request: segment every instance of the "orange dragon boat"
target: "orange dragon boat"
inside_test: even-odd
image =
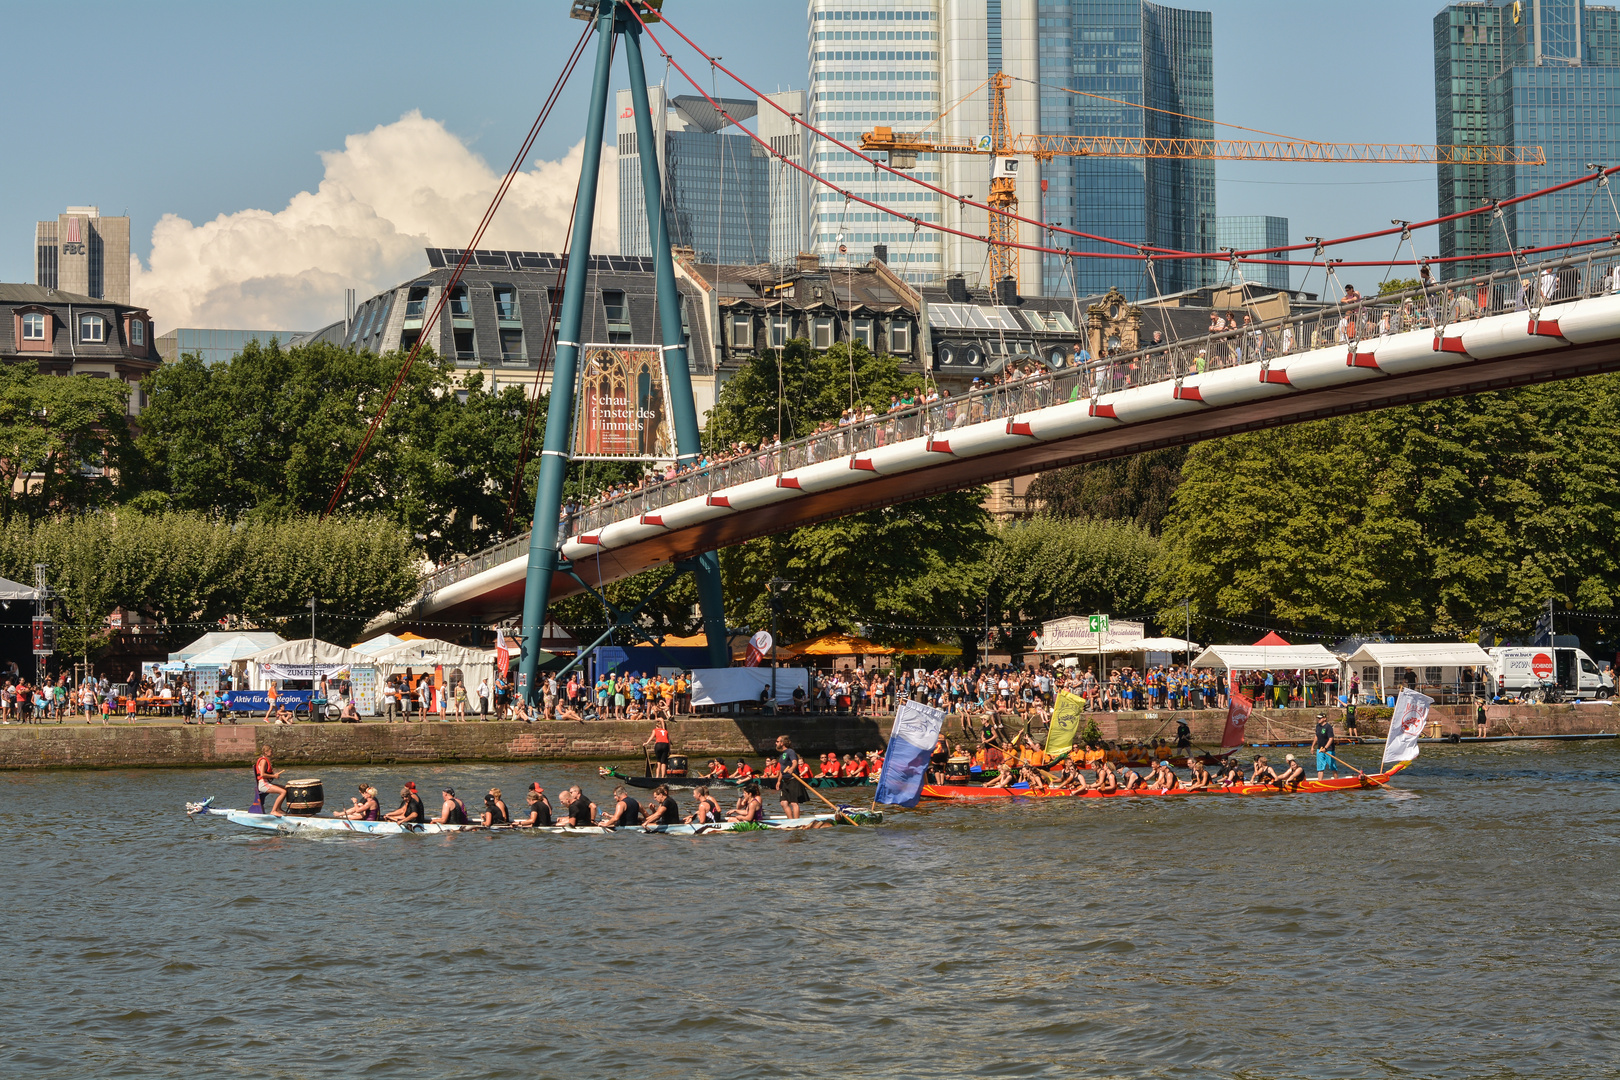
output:
[[[1261,796],[1358,790],[1381,787],[1408,765],[1409,761],[1398,761],[1385,772],[1321,780],[1303,780],[1288,785],[1247,783],[1226,787],[1214,787],[1199,791],[1182,789],[1141,789],[1105,793],[1092,790],[1083,791],[1058,788],[1036,790],[1024,785],[997,787],[978,785],[923,785],[921,793],[924,798],[970,800],[1002,798],[1125,798],[1221,795]]]

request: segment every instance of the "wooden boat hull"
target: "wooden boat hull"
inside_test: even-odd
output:
[[[445,825],[430,823],[404,825],[385,821],[351,821],[346,819],[276,816],[228,810],[221,812],[232,824],[263,831],[285,834],[426,835],[466,832],[514,833],[554,835],[600,835],[650,833],[666,835],[701,835],[729,832],[798,830],[843,825],[831,813],[808,815],[795,819],[769,817],[757,827],[748,823],[728,822],[706,825],[676,825],[614,829],[595,826],[526,828],[517,826]],[[847,814],[860,824],[880,824],[883,818],[882,811],[852,811]]]
[[[1305,780],[1285,789],[1269,784],[1246,784],[1194,792],[1181,788],[1166,791],[1161,789],[1140,789],[1129,792],[1112,792],[1055,790],[1033,791],[1026,787],[1000,787],[957,785],[923,785],[922,794],[924,798],[966,800],[1001,798],[1146,798],[1225,794],[1251,796],[1359,790],[1380,787],[1408,765],[1401,761],[1384,773],[1324,780]]]

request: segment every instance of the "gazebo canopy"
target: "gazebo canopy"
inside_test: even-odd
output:
[[[840,633],[828,633],[812,640],[797,643],[791,647],[795,655],[808,656],[892,655],[898,650],[876,644],[864,638]]]
[[[1274,647],[1280,647],[1287,646],[1290,644],[1274,631],[1269,631],[1266,635],[1254,643],[1255,646]]]
[[[210,650],[223,643],[243,639],[254,643],[257,651],[267,649],[282,643],[286,640],[276,633],[265,631],[215,631],[206,633],[183,648],[169,654],[169,661],[183,662]]]
[[[371,663],[371,658],[365,655],[329,642],[315,639],[312,648],[311,639],[292,639],[242,658],[262,666],[275,664],[282,665],[346,665]]]
[[[1339,658],[1320,644],[1305,645],[1287,645],[1276,647],[1253,645],[1214,645],[1207,648],[1192,661],[1194,668],[1212,668],[1232,670],[1279,670],[1336,668],[1339,664]]]
[[[1349,662],[1356,665],[1376,665],[1380,667],[1463,667],[1490,666],[1493,659],[1475,643],[1456,643],[1422,642],[1418,643],[1369,643],[1364,645],[1349,658]]]
[[[183,662],[193,667],[205,667],[226,666],[238,660],[243,660],[263,651],[266,646],[246,635],[237,635],[215,645],[204,651],[189,657]]]

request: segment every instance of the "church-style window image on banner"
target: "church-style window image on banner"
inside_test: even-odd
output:
[[[658,347],[587,345],[581,372],[574,429],[574,457],[579,458],[616,458],[673,459],[673,435],[669,420],[668,386]]]

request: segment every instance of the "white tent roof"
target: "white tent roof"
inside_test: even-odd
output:
[[[405,639],[390,633],[384,633],[353,646],[354,651],[372,655],[378,654],[400,644],[405,643]]]
[[[419,667],[439,665],[469,665],[493,663],[493,649],[473,649],[434,639],[417,640],[407,640],[372,655],[367,662],[398,667]]]
[[[1194,659],[1192,666],[1196,668],[1224,668],[1230,670],[1278,670],[1336,668],[1339,664],[1339,658],[1320,644],[1277,646],[1212,645]]]
[[[223,643],[241,638],[253,642],[259,651],[280,644],[285,640],[280,635],[266,631],[215,631],[206,633],[180,650],[169,654],[170,661],[187,661],[192,657],[208,651]]]
[[[37,596],[36,591],[31,587],[12,580],[0,577],[0,599],[7,600],[34,600]]]
[[[245,635],[238,635],[216,644],[204,651],[187,657],[185,662],[194,667],[202,667],[225,666],[239,659],[245,659],[265,650],[265,644]]]
[[[1142,638],[1134,643],[1134,650],[1160,652],[1181,652],[1200,649],[1198,643],[1179,638],[1167,637]]]
[[[1452,667],[1490,666],[1492,658],[1475,643],[1424,642],[1420,643],[1369,643],[1364,645],[1349,658],[1352,664],[1375,664],[1381,667],[1397,666],[1414,668],[1425,666]]]
[[[261,665],[274,664],[300,665],[312,663],[310,639],[294,639],[242,658]],[[316,638],[313,660],[315,664],[370,664],[373,659],[363,654]]]

